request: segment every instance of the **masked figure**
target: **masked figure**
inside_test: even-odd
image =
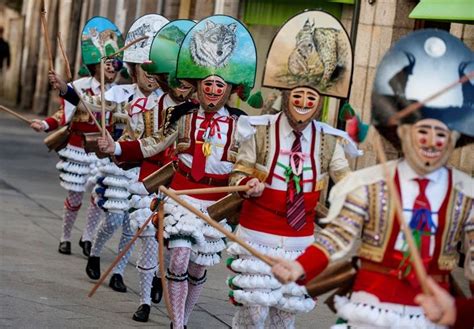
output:
[[[241,110],[229,107],[227,102],[231,93],[236,91],[244,100],[255,82],[256,52],[254,43],[249,33],[239,21],[227,16],[212,16],[201,21],[186,34],[179,53],[176,74],[176,79],[189,81],[197,87],[198,102],[189,102],[168,108],[166,112],[166,119],[161,135],[135,142],[122,142],[114,147],[119,159],[128,159],[148,157],[161,152],[176,141],[177,160],[175,166],[176,171],[170,185],[175,190],[221,186],[227,185],[230,172],[235,161],[237,150],[235,135],[237,118],[243,114]],[[167,273],[172,307],[173,328],[182,328],[187,325],[191,313],[206,280],[206,268],[220,262],[220,253],[226,246],[221,234],[172,201],[165,201],[165,234],[170,252],[170,262]],[[181,196],[187,201],[205,213],[207,207],[224,195],[221,194],[204,194],[196,196]]]
[[[249,190],[241,195],[245,198],[241,210],[237,235],[262,253],[270,256],[293,259],[300,255],[304,249],[314,242],[314,230],[315,210],[321,192],[327,183],[329,176],[337,182],[351,171],[345,156],[345,151],[354,156],[360,155],[358,149],[346,133],[319,121],[322,104],[322,93],[317,82],[309,85],[279,84],[265,83],[276,79],[281,73],[271,68],[275,66],[274,56],[269,55],[265,66],[264,86],[282,89],[282,114],[242,117],[238,121],[237,136],[240,147],[230,181],[232,185],[247,185]],[[238,306],[232,322],[233,328],[295,328],[295,314],[312,311],[316,302],[308,296],[304,288],[295,284],[281,285],[271,274],[270,267],[252,256],[237,243],[231,243],[227,251],[232,257],[227,264],[235,274],[228,279],[231,301]],[[279,49],[291,48],[283,44],[293,42],[291,37],[282,38],[282,35],[291,35],[293,27],[289,24],[283,26],[274,39],[269,54]],[[293,25],[305,25],[305,21],[316,19],[321,15],[331,16],[321,11],[309,11],[293,17],[290,21]],[[338,28],[345,33],[339,23]]]
[[[474,60],[473,52],[458,39],[446,32],[435,30],[419,30],[398,41],[385,56],[377,69],[372,97],[372,120],[379,132],[395,145],[401,145],[403,158],[385,163],[399,195],[403,209],[403,219],[412,233],[427,272],[444,290],[453,291],[450,273],[458,263],[456,245],[462,241],[466,256],[464,266],[466,276],[474,289],[473,243],[474,231],[474,182],[471,177],[445,165],[454,148],[473,141],[474,108],[465,101],[461,85],[429,102],[416,112],[406,115],[402,111],[404,104],[422,101],[458,78],[458,68],[462,63]],[[294,262],[280,261],[272,270],[284,282],[297,279],[305,273],[304,281],[312,279],[331,263],[336,261],[348,254],[359,236],[362,240],[357,254],[361,260],[350,297],[338,296],[335,300],[336,311],[345,324],[338,324],[334,328],[440,328],[428,320],[413,299],[421,291],[420,283],[415,275],[407,245],[394,212],[394,205],[390,197],[382,164],[353,173],[334,187],[330,196],[331,207],[327,219],[328,224],[316,237],[316,241]],[[404,90],[393,90],[394,77],[410,63],[415,63],[407,80],[404,75],[400,84]],[[400,95],[404,95],[404,101],[400,102]]]
[[[60,172],[60,183],[68,192],[64,205],[63,230],[58,251],[64,254],[71,254],[71,232],[81,206],[83,195],[86,189],[86,183],[97,163],[97,158],[94,153],[85,153],[83,134],[99,132],[93,120],[82,106],[76,106],[78,102],[77,96],[71,86],[67,86],[62,80],[53,73],[50,73],[50,82],[57,87],[60,86],[60,95],[63,99],[61,109],[52,116],[42,121],[33,121],[32,128],[38,131],[52,131],[62,126],[69,126],[69,134],[67,146],[58,152],[61,159],[56,167]],[[79,79],[73,82],[81,96],[86,95],[92,96],[100,94],[100,59],[104,54],[109,55],[117,51],[123,44],[122,35],[116,26],[105,17],[94,17],[87,22],[82,32],[81,46],[83,62],[92,76]],[[87,222],[79,244],[82,248],[85,256],[89,256],[94,235],[102,212],[92,197],[91,199],[87,215]],[[122,65],[119,59],[105,61],[105,90],[113,86],[118,72]],[[105,118],[108,130],[112,131],[112,115],[108,110]],[[100,107],[94,114],[97,120],[101,121]],[[71,94],[75,100],[72,103],[64,99],[71,99]]]

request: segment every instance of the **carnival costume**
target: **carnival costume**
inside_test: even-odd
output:
[[[428,274],[446,290],[452,289],[450,273],[458,263],[456,245],[462,241],[466,255],[464,269],[474,292],[474,182],[471,176],[445,165],[453,148],[473,141],[472,123],[474,119],[472,96],[468,91],[472,86],[469,81],[425,104],[420,110],[402,118],[399,127],[389,125],[390,118],[411,103],[423,100],[464,75],[467,63],[473,63],[474,55],[462,42],[447,32],[435,30],[419,30],[399,40],[385,56],[377,69],[372,97],[372,119],[379,132],[396,146],[402,145],[404,158],[385,163],[402,202],[404,219],[411,230],[420,252],[420,256]],[[336,328],[401,328],[440,328],[424,317],[422,309],[415,304],[414,297],[422,291],[409,260],[410,256],[394,212],[394,205],[389,195],[382,165],[376,165],[353,173],[334,187],[330,196],[331,205],[326,228],[317,235],[316,240],[297,260],[303,266],[307,279],[313,278],[329,264],[347,255],[360,235],[361,245],[358,252],[361,262],[350,297],[336,297],[335,303],[338,315],[348,323],[333,326]]]
[[[160,152],[176,141],[177,160],[175,173],[170,187],[177,190],[228,185],[229,174],[235,161],[237,147],[235,136],[237,119],[243,112],[225,105],[232,91],[237,91],[244,100],[253,86],[255,77],[256,55],[255,45],[249,33],[240,22],[230,17],[217,15],[207,18],[201,21],[186,34],[178,56],[176,78],[197,82],[199,104],[190,102],[167,109],[165,125],[161,136],[136,142],[119,143],[122,155],[137,158],[148,157]],[[173,328],[182,328],[186,324],[206,280],[206,268],[220,262],[220,253],[225,247],[224,236],[197,217],[170,200],[165,202],[165,237],[171,250],[171,257],[168,272],[169,288],[173,314]],[[222,197],[222,194],[204,194],[194,197],[183,195],[184,199],[203,212],[216,200]],[[212,34],[216,38],[207,38]],[[224,222],[220,223],[229,228]]]
[[[347,35],[340,23],[329,14],[319,11],[306,11],[292,18],[283,26],[275,37],[270,48],[263,78],[263,86],[283,89],[282,114],[240,117],[237,127],[237,140],[240,144],[237,160],[232,172],[230,181],[232,185],[246,185],[253,177],[266,184],[263,193],[256,197],[247,197],[243,202],[236,235],[267,256],[295,259],[314,241],[315,222],[315,209],[321,193],[326,187],[330,176],[336,183],[351,172],[344,152],[352,156],[361,155],[357,147],[345,132],[334,128],[327,124],[317,121],[322,102],[320,94],[344,97],[348,91],[341,86],[351,75],[351,53]],[[233,257],[228,260],[228,266],[235,274],[228,278],[231,300],[238,308],[232,322],[233,328],[295,328],[295,314],[312,311],[316,302],[306,294],[306,289],[294,283],[282,285],[272,275],[270,267],[250,254],[237,243],[231,243],[227,251]],[[321,21],[333,23],[326,35],[328,39],[318,36],[320,44],[330,44],[332,40],[340,40],[339,49],[345,49],[345,54],[339,53],[334,60],[341,63],[339,79],[324,80],[329,68],[324,68],[321,56],[321,70],[313,73],[311,63],[299,62],[301,66],[298,72],[292,62],[295,55],[292,47],[298,47],[303,34],[307,34],[306,42],[311,41],[325,28],[319,25]],[[313,44],[314,58],[320,55]]]
[[[147,110],[140,109],[137,105],[130,113],[130,125],[126,132],[127,137],[120,140],[137,140],[149,138],[159,133],[159,129],[163,128],[165,110],[182,102],[186,102],[192,96],[193,88],[184,89],[185,93],[181,95],[176,93],[174,88],[170,88],[168,80],[170,75],[175,75],[177,55],[180,46],[183,39],[181,34],[171,34],[177,29],[185,34],[196,24],[189,20],[176,20],[164,25],[154,36],[150,41],[152,45],[149,49],[149,61],[142,67],[147,73],[157,78],[164,92],[160,95],[155,105]],[[161,299],[161,280],[159,275],[155,277],[157,269],[157,260],[158,244],[155,238],[155,227],[150,223],[139,237],[141,248],[137,266],[139,272],[140,304],[132,319],[145,323],[149,317],[151,301],[159,303]],[[170,147],[159,153],[141,160],[138,180],[129,189],[131,194],[130,205],[130,218],[133,231],[140,229],[151,214],[150,203],[155,196],[146,190],[143,183],[144,179],[171,161],[173,157],[173,144]]]
[[[56,166],[60,173],[60,185],[69,192],[64,204],[63,229],[59,251],[70,255],[70,247],[71,231],[79,211],[84,193],[87,188],[86,184],[91,174],[92,170],[96,167],[98,159],[94,153],[87,153],[84,149],[84,134],[95,133],[99,131],[94,122],[85,109],[74,105],[67,101],[63,100],[61,109],[52,116],[42,121],[46,131],[52,131],[61,126],[69,125],[70,134],[68,138],[67,146],[58,152],[61,159]],[[72,84],[81,95],[91,95],[98,95],[100,91],[100,83],[97,79],[99,72],[96,66],[103,55],[113,53],[123,45],[121,34],[113,23],[102,17],[94,17],[87,22],[83,30],[81,46],[83,61],[90,69],[94,73],[92,77],[87,77],[76,80],[69,85],[67,93],[59,95],[65,99],[68,98],[68,94],[75,93],[72,88]],[[91,196],[87,217],[87,223],[79,243],[83,249],[84,255],[89,256],[91,242],[100,219],[101,211]],[[112,42],[105,45],[95,42],[100,33],[113,35]],[[106,116],[107,129],[111,131],[111,114],[107,111]],[[106,90],[113,86],[114,82],[105,84]],[[99,122],[101,115],[99,111],[94,113]],[[116,62],[113,67],[118,70],[121,62]]]
[[[131,26],[126,38],[126,45],[141,37],[148,36],[146,40],[135,44],[124,51],[124,61],[129,66],[129,70],[136,82],[130,85],[121,85],[111,88],[105,95],[106,107],[117,113],[126,112],[127,127],[124,132],[118,139],[122,140],[135,139],[134,135],[128,132],[137,129],[136,122],[132,120],[133,115],[145,111],[149,111],[155,108],[162,93],[154,78],[148,76],[142,71],[140,65],[148,61],[148,56],[154,34],[169,20],[159,15],[153,14],[140,17]],[[106,215],[99,227],[93,243],[91,252],[86,269],[87,275],[92,279],[100,279],[100,255],[105,244],[112,236],[116,229],[122,226],[122,233],[117,252],[121,252],[133,237],[134,231],[130,225],[129,211],[130,207],[130,188],[138,180],[139,172],[138,164],[132,164],[132,169],[124,170],[111,161],[104,166],[100,167],[97,181],[96,192],[99,204],[105,209]],[[126,292],[126,287],[123,281],[123,274],[133,249],[131,247],[115,267],[109,284],[112,289],[121,292]],[[98,98],[92,98],[89,102],[100,104],[102,100]],[[154,259],[157,257],[151,256],[146,258]]]

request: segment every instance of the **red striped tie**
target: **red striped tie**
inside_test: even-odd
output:
[[[287,220],[289,225],[297,231],[303,228],[306,223],[305,209],[304,200],[304,194],[302,188],[302,179],[298,180],[301,187],[300,193],[298,193],[295,185],[296,183],[294,179],[295,173],[292,172],[289,178],[287,192],[287,198],[286,202],[287,206]],[[292,155],[291,153],[290,157],[294,156],[292,154],[297,152],[302,153],[301,141],[300,139],[302,134],[301,132],[293,131],[295,138],[291,149]],[[298,168],[301,157],[295,156],[294,159],[295,168]]]

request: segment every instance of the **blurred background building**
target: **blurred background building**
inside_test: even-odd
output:
[[[186,18],[197,20],[213,14],[224,14],[237,17],[247,25],[257,44],[258,56],[257,89],[260,85],[263,66],[269,45],[278,28],[290,17],[306,8],[321,8],[333,14],[341,20],[351,37],[355,56],[353,80],[349,102],[365,122],[370,122],[370,95],[376,67],[383,55],[395,41],[412,30],[431,27],[447,30],[465,42],[472,49],[474,45],[474,5],[472,0],[263,0],[45,0],[50,40],[53,51],[55,70],[65,77],[65,66],[56,41],[57,33],[61,34],[71,66],[76,77],[81,64],[80,43],[80,33],[86,21],[96,15],[108,17],[125,33],[137,17],[149,13],[160,13],[169,19]],[[0,0],[0,26],[4,27],[4,38],[10,43],[11,65],[2,72],[0,91],[2,99],[18,109],[44,115],[55,111],[59,105],[55,91],[50,91],[47,80],[48,62],[40,19],[41,0]],[[452,160],[454,165],[474,175],[474,146],[457,150]],[[370,135],[375,133],[371,128],[366,142],[360,146],[367,154],[353,164],[358,169],[375,163],[376,159],[370,141]],[[324,121],[337,126],[337,114],[342,102],[335,99],[325,99]],[[274,91],[262,90],[266,98]],[[396,156],[394,149],[386,148],[390,155]]]

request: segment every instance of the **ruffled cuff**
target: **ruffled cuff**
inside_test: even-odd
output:
[[[243,178],[238,182],[238,186],[242,186],[246,185],[248,181],[252,179],[254,177],[248,176]],[[248,198],[245,191],[242,191],[238,192],[240,196],[244,198]]]
[[[121,150],[121,155],[116,157],[119,162],[135,162],[140,161],[144,159],[144,156],[141,151],[140,144],[138,140],[134,140],[136,141],[125,141],[119,142],[119,146]]]
[[[57,120],[52,117],[49,117],[42,121],[46,124],[46,127],[45,131],[48,132],[52,131],[58,128],[59,126],[59,124]]]
[[[305,284],[322,272],[327,266],[329,262],[327,255],[319,248],[313,245],[306,248],[303,254],[299,256],[296,260],[301,264],[305,272],[305,276],[296,283],[300,284]]]

